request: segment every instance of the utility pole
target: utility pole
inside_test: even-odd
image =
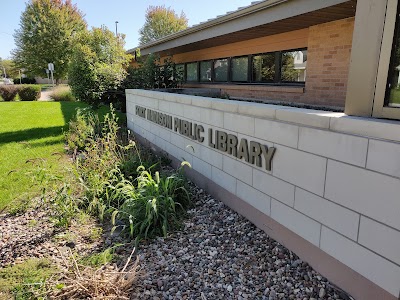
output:
[[[115,22],[115,27],[116,25],[115,33],[116,31],[116,36],[118,36],[117,24],[120,22],[116,21]]]

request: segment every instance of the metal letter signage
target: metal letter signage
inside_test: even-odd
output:
[[[245,161],[258,167],[262,167],[262,162],[264,157],[266,171],[271,171],[272,164],[272,160],[276,150],[276,147],[268,147],[255,141],[248,142],[245,138],[238,140],[238,137],[220,130],[215,130],[209,127],[208,132],[208,146],[217,150],[221,151]],[[137,116],[146,119],[159,125],[174,131],[193,140],[203,143],[204,141],[204,127],[198,124],[162,113],[157,111],[145,108],[137,105],[135,112]]]

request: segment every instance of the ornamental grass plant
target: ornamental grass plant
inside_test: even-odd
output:
[[[71,89],[69,86],[65,85],[61,85],[56,87],[52,90],[52,91],[49,97],[54,101],[67,101],[71,102],[76,101],[75,97],[72,94]]]
[[[12,85],[0,85],[0,97],[5,101],[15,101],[17,95],[19,90],[19,87]]]
[[[70,129],[66,134],[67,144],[75,161],[77,177],[83,192],[78,202],[79,208],[97,216],[102,220],[109,218],[114,225],[113,230],[118,229],[131,236],[138,244],[140,240],[162,235],[166,236],[169,231],[178,228],[186,208],[190,205],[190,196],[187,190],[186,183],[183,173],[184,166],[191,166],[184,162],[180,169],[169,174],[164,174],[162,166],[162,159],[151,152],[137,144],[129,132],[120,128],[115,110],[111,109],[102,122],[88,111],[78,111],[75,119],[70,122]]]

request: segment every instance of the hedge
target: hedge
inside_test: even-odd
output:
[[[21,101],[35,101],[39,100],[41,93],[41,86],[39,85],[22,85],[18,93]]]
[[[30,78],[24,77],[26,78],[21,78],[21,84],[36,84],[36,79],[34,78]],[[19,78],[14,78],[13,80],[14,84],[20,84],[20,78],[18,77]]]

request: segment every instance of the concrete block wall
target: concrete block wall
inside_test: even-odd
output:
[[[193,169],[299,236],[304,240],[358,273],[384,290],[395,299],[399,297],[400,289],[400,122],[349,117],[342,114],[278,106],[138,90],[127,90],[127,127],[176,158],[190,162]],[[208,128],[224,131],[235,136],[277,148],[272,162],[272,170],[268,171],[208,146]],[[135,110],[136,105],[151,109],[204,126],[205,142],[200,143],[136,115]]]

